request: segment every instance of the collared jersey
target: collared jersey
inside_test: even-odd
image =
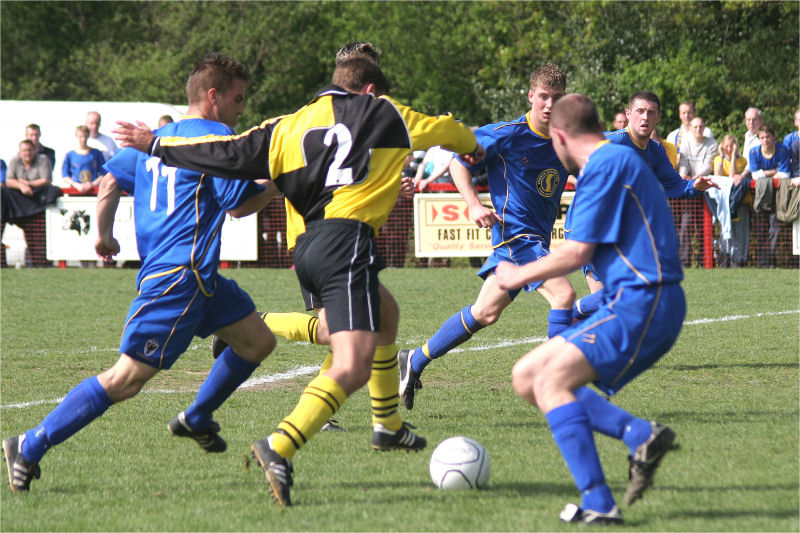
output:
[[[167,165],[157,157],[128,148],[119,152],[105,164],[105,169],[114,175],[122,189],[134,195],[134,212],[137,247],[142,262],[137,281],[138,288],[145,279],[164,275],[185,268],[192,269],[206,296],[212,294],[219,261],[220,247],[220,233],[227,211],[239,207],[245,200],[265,189],[249,181],[235,181],[216,178],[208,174]],[[225,135],[234,133],[231,128],[221,123],[193,117],[186,117],[181,120],[164,126],[156,133],[189,137],[212,134]]]
[[[661,189],[652,185],[656,181],[652,172],[641,158],[631,148],[603,142],[591,155],[578,179],[575,196],[572,203],[572,231],[566,234],[568,239],[583,242],[596,243],[597,247],[591,261],[607,295],[616,293],[620,287],[651,286],[661,283],[679,282],[683,277],[671,209]]]
[[[549,246],[554,223],[557,217],[561,198],[567,179],[568,173],[555,154],[550,137],[538,132],[529,121],[526,114],[513,121],[485,125],[475,131],[475,136],[486,152],[484,161],[469,168],[475,174],[486,167],[490,195],[493,207],[502,220],[492,226],[492,242],[495,247],[523,236],[534,236]]]
[[[308,222],[336,218],[358,220],[371,226],[376,233],[387,219],[393,208],[399,191],[402,168],[405,157],[411,150],[425,149],[437,145],[459,153],[472,152],[476,147],[475,137],[468,128],[449,115],[434,117],[418,113],[386,96],[357,95],[333,85],[322,89],[310,103],[293,114],[268,120],[240,135],[207,137],[200,139],[158,137],[151,151],[172,164],[211,172],[229,178],[259,178],[272,180],[287,198],[287,244],[291,247]]]
[[[791,172],[790,163],[790,156],[788,150],[781,144],[776,143],[774,152],[772,156],[767,159],[762,152],[762,147],[759,145],[751,149],[749,160],[749,168],[751,172],[755,172],[759,170],[766,170],[775,169],[779,172],[789,176]]]
[[[664,189],[667,196],[672,198],[693,197],[699,194],[698,190],[693,187],[693,181],[682,179],[673,166],[662,144],[652,139],[648,139],[647,145],[643,148],[634,141],[628,129],[624,128],[616,131],[605,133],[606,138],[613,143],[632,147],[653,172]]]

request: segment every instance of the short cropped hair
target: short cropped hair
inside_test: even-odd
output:
[[[565,73],[556,65],[552,63],[548,63],[532,71],[530,78],[530,88],[534,89],[537,87],[552,88],[566,90],[566,84],[567,82]]]
[[[332,83],[349,91],[354,92],[359,92],[366,84],[374,84],[377,95],[387,94],[390,88],[390,84],[378,65],[371,59],[367,57],[359,55],[355,55],[345,59],[339,63],[334,71],[332,78]]]
[[[205,94],[213,87],[224,94],[230,88],[236,78],[248,82],[249,76],[246,67],[234,59],[224,54],[214,52],[206,55],[194,68],[187,81],[186,90],[189,103],[192,104],[200,102]]]
[[[597,134],[602,135],[603,131],[596,106],[590,97],[581,94],[573,93],[560,98],[553,106],[550,121],[550,128],[561,129],[571,136],[576,136],[584,134]]]
[[[27,139],[23,139],[25,140],[20,141],[19,146],[21,149],[22,145],[28,145],[33,149],[35,149],[35,145],[34,144],[31,140]]]
[[[29,129],[34,129],[39,132],[41,133],[41,129],[39,125],[34,123],[33,123],[26,125],[26,130]]]
[[[343,60],[356,55],[366,56],[372,59],[376,64],[380,65],[380,57],[381,51],[370,42],[351,42],[342,46],[338,51],[336,55],[336,65],[340,64]]]
[[[83,132],[84,134],[88,136],[90,133],[90,131],[88,127],[84,125],[80,125],[76,127],[76,134],[79,132]]]
[[[776,137],[775,131],[771,124],[765,123],[764,123],[757,129],[758,133],[765,132],[769,133],[770,134],[774,137]]]
[[[691,101],[689,100],[685,100],[681,102],[680,101],[679,107],[685,105],[689,106],[690,107],[694,110],[696,110],[695,104]]]
[[[661,108],[660,101],[658,97],[655,93],[648,91],[638,91],[632,95],[629,101],[628,108],[632,108],[635,100],[642,100],[656,104],[659,112]]]

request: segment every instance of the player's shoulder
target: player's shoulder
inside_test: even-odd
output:
[[[606,139],[615,144],[619,144],[625,141],[628,136],[625,128],[613,131],[607,131],[603,133]]]
[[[229,126],[220,122],[205,119],[198,117],[187,117],[175,122],[171,123],[164,126],[155,131],[156,135],[161,136],[167,136],[188,137],[211,134],[216,135],[229,135],[234,133],[234,130]]]

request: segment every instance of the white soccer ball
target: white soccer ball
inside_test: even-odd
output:
[[[433,483],[440,489],[457,489],[486,488],[490,474],[490,462],[488,454],[482,445],[473,439],[461,436],[456,436],[444,440],[435,448],[429,463],[430,472]]]

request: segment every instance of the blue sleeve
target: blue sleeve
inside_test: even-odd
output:
[[[498,153],[497,142],[498,140],[492,128],[488,126],[484,126],[474,131],[477,142],[479,144],[483,147],[486,154],[483,160],[476,165],[468,166],[459,158],[458,154],[454,154],[454,158],[459,161],[462,165],[467,166],[471,173],[474,175],[480,172],[492,158],[496,157]]]
[[[226,211],[238,208],[242,203],[265,190],[264,186],[257,184],[250,180],[238,180],[226,179],[214,177],[212,179],[215,199],[220,207]]]
[[[608,243],[617,242],[622,226],[624,192],[622,180],[618,178],[608,179],[620,175],[619,171],[611,167],[613,163],[609,161],[604,161],[596,164],[591,168],[591,175],[579,177],[578,185],[572,202],[571,231],[567,235],[568,239],[582,242],[601,243]]]
[[[788,152],[791,152],[791,146],[793,139],[794,136],[797,135],[797,132],[793,132],[786,135],[785,136],[782,143]]]
[[[63,162],[61,171],[62,177],[68,178],[72,177],[70,173],[70,154],[73,152],[68,152],[65,157]]]
[[[776,167],[778,171],[787,175],[791,175],[790,158],[790,151],[786,149],[783,145],[776,145],[776,151],[775,155],[776,161]]]
[[[761,148],[759,144],[758,146],[753,147],[750,152],[749,159],[749,168],[751,173],[755,172],[761,169],[761,161],[760,152]]]
[[[679,175],[670,162],[665,150],[661,144],[654,144],[655,147],[653,152],[654,158],[653,171],[657,178],[664,188],[667,197],[674,198],[688,198],[697,196],[699,192],[693,186],[693,180],[685,180]]]
[[[0,183],[5,183],[6,177],[7,166],[4,160],[0,159]]]
[[[94,157],[94,159],[97,163],[98,173],[102,170],[105,163],[105,160],[103,155],[100,151],[96,149],[92,149],[92,153]]]
[[[130,194],[134,193],[135,184],[136,166],[139,156],[142,153],[133,148],[125,148],[117,153],[103,165],[103,171],[112,173],[115,177],[121,188]]]

